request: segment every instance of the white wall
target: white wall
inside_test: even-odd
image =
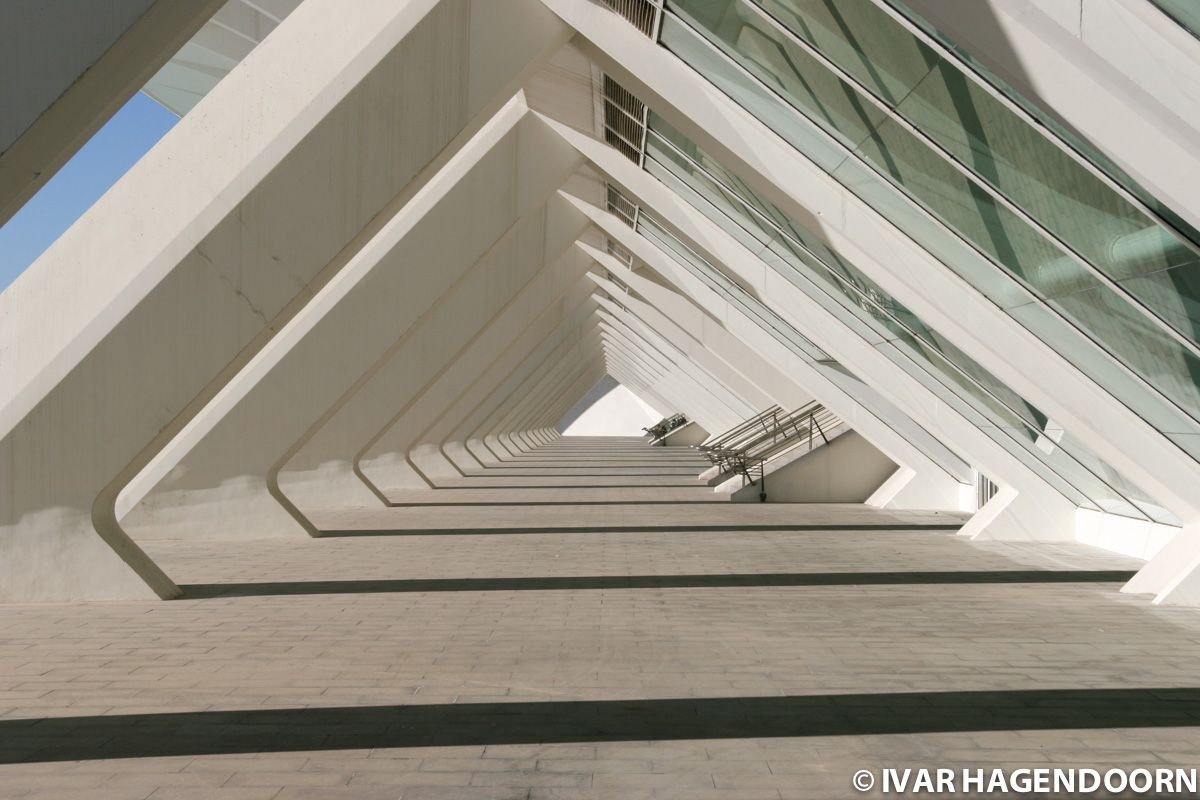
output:
[[[644,434],[643,429],[657,422],[663,416],[628,389],[606,375],[564,418],[557,428],[566,436],[635,436]]]

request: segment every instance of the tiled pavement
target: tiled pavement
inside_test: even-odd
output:
[[[727,502],[729,494],[717,493],[697,477],[709,464],[696,450],[684,447],[647,447],[643,438],[632,437],[573,437],[541,446],[532,452],[506,458],[504,462],[484,469],[470,469],[460,478],[428,478],[436,490],[387,489],[383,492],[395,506],[483,506],[495,508],[518,506],[525,508],[537,505],[638,503],[644,505]]]
[[[1116,591],[1133,562],[1079,546],[973,544],[944,530],[888,529],[897,517],[840,509],[862,529],[823,530],[837,507],[740,506],[741,527],[689,531],[643,525],[627,510],[612,529],[522,534],[511,517],[492,532],[343,536],[301,541],[149,543],[146,548],[191,595],[172,602],[0,607],[0,798],[487,798],[727,798],[737,800],[857,796],[848,781],[858,767],[1200,765],[1200,634],[1200,611],[1159,608]],[[781,509],[791,512],[796,528],[753,530],[756,517],[778,524]],[[357,527],[391,527],[366,514]]]

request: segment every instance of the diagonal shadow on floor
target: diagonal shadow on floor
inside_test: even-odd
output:
[[[1200,688],[1139,688],[895,693],[730,698],[456,704],[248,710],[0,720],[0,763],[52,762],[97,759],[402,747],[833,736],[1022,730],[1187,727],[1200,726]]]
[[[782,523],[744,524],[730,524],[726,523],[671,525],[629,523],[620,525],[527,526],[519,528],[492,527],[482,528],[459,527],[449,528],[377,529],[330,529],[319,532],[322,537],[461,535],[474,535],[493,534],[500,535],[576,533],[654,532],[673,533],[704,532],[866,532],[874,531],[901,532],[956,532],[962,528],[962,522],[944,524],[904,524],[890,523],[873,526],[860,524],[846,525],[802,525]]]
[[[235,583],[181,584],[182,599],[295,595],[437,592],[570,590],[685,588],[861,586],[872,585],[961,584],[1116,583],[1128,581],[1135,572],[1119,570],[1002,570],[982,571],[696,574],[691,575],[500,577],[467,578],[347,580]]]

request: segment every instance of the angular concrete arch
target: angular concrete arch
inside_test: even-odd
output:
[[[335,0],[307,0],[0,301],[0,461],[6,486],[0,498],[0,600],[170,596],[177,590],[126,534],[237,537],[314,535],[337,509],[449,503],[556,443],[556,423],[604,375],[613,376],[666,412],[681,411],[707,431],[726,430],[765,406],[821,402],[896,466],[868,503],[897,508],[963,508],[980,474],[1000,487],[961,531],[968,536],[1066,540],[1081,536],[1080,510],[1125,500],[1121,485],[1152,498],[1128,513],[1190,524],[1126,587],[1168,599],[1200,598],[1200,505],[1193,492],[1200,468],[1178,437],[1200,433],[1154,381],[1111,354],[914,199],[897,190],[887,213],[743,108],[735,90],[715,82],[600,4],[578,0],[415,0],[347,15]],[[710,167],[796,226],[792,232],[872,287],[844,297],[813,272],[789,268],[758,233],[741,236],[638,140],[649,114],[613,128],[610,77],[650,105],[655,125],[672,125],[699,147],[698,182]],[[958,358],[944,376],[867,318],[874,308],[890,319],[910,313]],[[1062,57],[1076,68],[1045,84],[1047,96],[1131,63],[1120,54],[1104,60],[1094,27]],[[989,398],[1008,391],[1048,421],[1025,443],[1022,425],[981,411],[951,374],[956,367]],[[1094,499],[1043,458],[1067,433],[1083,456],[1077,479],[1114,491]],[[1049,317],[1037,331],[965,272],[972,267],[996,272],[1006,291]],[[1013,22],[1019,52],[1042,52],[1024,39],[1044,30],[1029,17]],[[1150,81],[1137,94],[1146,108],[1171,92]],[[1170,185],[1159,164],[1137,152],[1141,173]],[[635,225],[639,217],[662,222],[669,245]],[[1137,398],[1161,396],[1144,418],[1132,410]],[[1102,139],[1108,148],[1128,147],[1127,130]],[[19,309],[55,309],[43,318],[17,320]],[[1063,119],[1088,120],[1076,102]],[[1148,324],[1154,312],[1129,302]]]
[[[565,207],[551,214],[545,203],[578,165],[578,157],[536,119],[528,116],[520,94],[492,120],[352,258],[344,270],[298,314],[163,453],[155,473],[169,477],[144,502],[174,529],[211,529],[210,535],[227,537],[304,535],[317,532],[280,492],[275,479],[280,463],[314,422],[387,353],[410,328],[426,319],[448,293],[467,292],[475,301],[474,313],[485,315],[486,302],[509,296],[576,239],[585,224],[581,216]],[[441,363],[458,327],[428,333],[422,357],[431,363]],[[314,385],[312,376],[319,373],[323,379]]]
[[[1000,482],[1018,487],[1026,494],[1020,504],[1014,504],[1015,495],[1001,497],[1006,509],[1003,519],[986,510],[975,521],[989,525],[988,535],[1035,539],[1046,536],[1073,537],[1074,505],[980,431],[973,422],[963,418],[839,320],[789,282],[764,269],[754,254],[719,228],[675,198],[669,192],[621,158],[580,141],[599,168],[610,170],[625,187],[640,192],[634,196],[656,210],[657,214],[712,254],[714,259],[755,289],[766,305],[856,374],[865,375],[891,402],[958,453],[968,463],[975,465]],[[610,235],[619,235],[619,228],[608,228]],[[621,224],[609,215],[609,226]],[[635,244],[628,240],[623,243],[632,250]],[[813,395],[825,402],[816,388]]]
[[[432,440],[432,447],[438,448],[442,441],[462,441],[464,450],[481,463],[497,458],[480,439],[471,442],[478,429],[497,408],[521,396],[517,389],[534,371],[544,366],[548,357],[574,346],[578,340],[580,325],[590,313],[590,302],[576,290],[583,285],[577,282],[560,303],[538,319],[506,347],[500,357],[491,362],[476,382],[474,391],[460,395],[435,423],[444,420],[450,429],[443,438]],[[362,472],[384,491],[395,487],[428,488],[430,484],[409,459],[409,452],[420,443],[421,432],[397,424],[408,409],[401,409],[372,440],[365,443],[359,454]]]
[[[565,310],[559,299],[572,283],[578,281],[587,264],[572,248],[547,269],[541,281],[528,296],[523,297],[474,338],[416,393],[399,393],[406,400],[379,427],[370,438],[359,443],[360,452],[370,449],[377,467],[381,459],[393,459],[395,463],[389,471],[387,488],[434,488],[436,476],[461,476],[458,459],[451,459],[446,449],[450,444],[442,440],[434,428],[440,423],[444,426],[453,406],[485,397],[480,384],[488,365],[505,356],[513,358],[510,347],[521,353],[529,348],[530,337],[546,331],[548,327],[561,325]],[[472,460],[469,454],[459,450],[459,456]],[[422,452],[427,453],[429,459],[420,458]],[[450,416],[450,424],[459,418]]]
[[[731,364],[714,353],[692,332],[681,327],[660,312],[633,290],[621,298],[622,307],[642,324],[651,327],[700,367],[710,376],[724,387],[740,396],[750,409],[761,409],[769,406],[774,402],[756,385],[750,381]],[[620,289],[612,281],[597,274],[593,273],[589,276],[611,296]]]
[[[306,434],[294,456],[282,466],[281,490],[302,510],[378,504],[382,500],[359,478],[356,454],[403,419],[403,432],[420,431],[427,414],[449,409],[456,398],[463,399],[477,391],[468,381],[482,376],[490,364],[529,332],[557,324],[564,314],[564,295],[585,270],[588,262],[579,254],[570,252],[540,271],[498,315],[476,331],[465,322],[476,309],[472,298],[457,294],[438,305],[428,326],[421,326],[386,360]],[[473,336],[447,365],[433,365],[421,357],[424,336]],[[411,448],[411,437],[400,443],[388,441],[385,452],[401,456]],[[462,325],[462,332],[452,329],[455,324]]]
[[[485,460],[472,451],[465,432],[456,433],[487,401],[502,382],[513,380],[534,363],[539,350],[556,346],[564,340],[576,323],[591,311],[590,295],[581,277],[589,266],[587,259],[575,249],[567,261],[572,282],[565,290],[560,301],[534,317],[533,322],[512,339],[481,340],[470,359],[454,364],[455,374],[445,376],[448,381],[470,381],[469,391],[455,391],[457,382],[441,388],[445,393],[445,405],[429,409],[428,417],[415,412],[410,419],[394,418],[379,445],[395,452],[407,452],[407,464],[416,471],[413,461],[416,451],[424,450],[431,458],[442,460],[440,475],[463,475],[463,470],[485,467]],[[438,473],[437,467],[426,465],[426,471]],[[504,348],[498,356],[492,356],[498,346]]]
[[[340,268],[375,231],[389,208],[401,207],[567,37],[570,31],[534,0],[521,0],[521,13],[486,2],[422,0],[346,16],[339,2],[312,0],[296,11],[222,84],[0,297],[0,383],[5,394],[0,419],[0,461],[8,483],[0,499],[0,600],[30,600],[170,596],[178,591],[121,529],[114,514],[118,493]],[[503,45],[471,58],[471,39],[507,31]],[[60,309],[59,313],[31,316],[25,309]]]

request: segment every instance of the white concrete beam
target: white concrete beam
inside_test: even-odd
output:
[[[527,111],[518,95],[437,174],[261,352],[189,426],[169,444],[154,464],[155,491],[145,498],[139,526],[170,526],[179,535],[248,538],[315,534],[315,530],[278,490],[277,472],[309,428],[397,346],[397,340],[430,315],[447,293],[468,292],[474,301],[465,311],[469,320],[489,320],[489,304],[509,296],[576,240],[585,226],[584,217],[555,199],[556,214],[548,213],[546,201],[578,166],[578,157]],[[454,353],[449,344],[465,331],[460,319],[427,336],[422,358],[430,364],[442,363]]]
[[[225,0],[110,0],[80,3],[76,0],[8,0],[0,5],[0,91],[0,208],[0,227],[51,179],[63,164],[173,56],[218,9]]]
[[[465,0],[427,0],[364,6],[348,16],[338,0],[308,0],[1,296],[0,305],[0,470],[7,482],[0,503],[0,600],[57,600],[171,596],[178,591],[121,529],[115,518],[115,500],[122,489],[233,377],[516,90],[534,69],[561,45],[569,31],[534,0],[498,4]]]
[[[1049,416],[1183,520],[1200,518],[1200,505],[1193,490],[1200,472],[1195,462],[1071,362],[1014,321],[954,273],[677,58],[637,32],[603,7],[558,0],[543,0],[586,38],[584,47],[606,71],[792,219],[850,261],[940,333]]]

